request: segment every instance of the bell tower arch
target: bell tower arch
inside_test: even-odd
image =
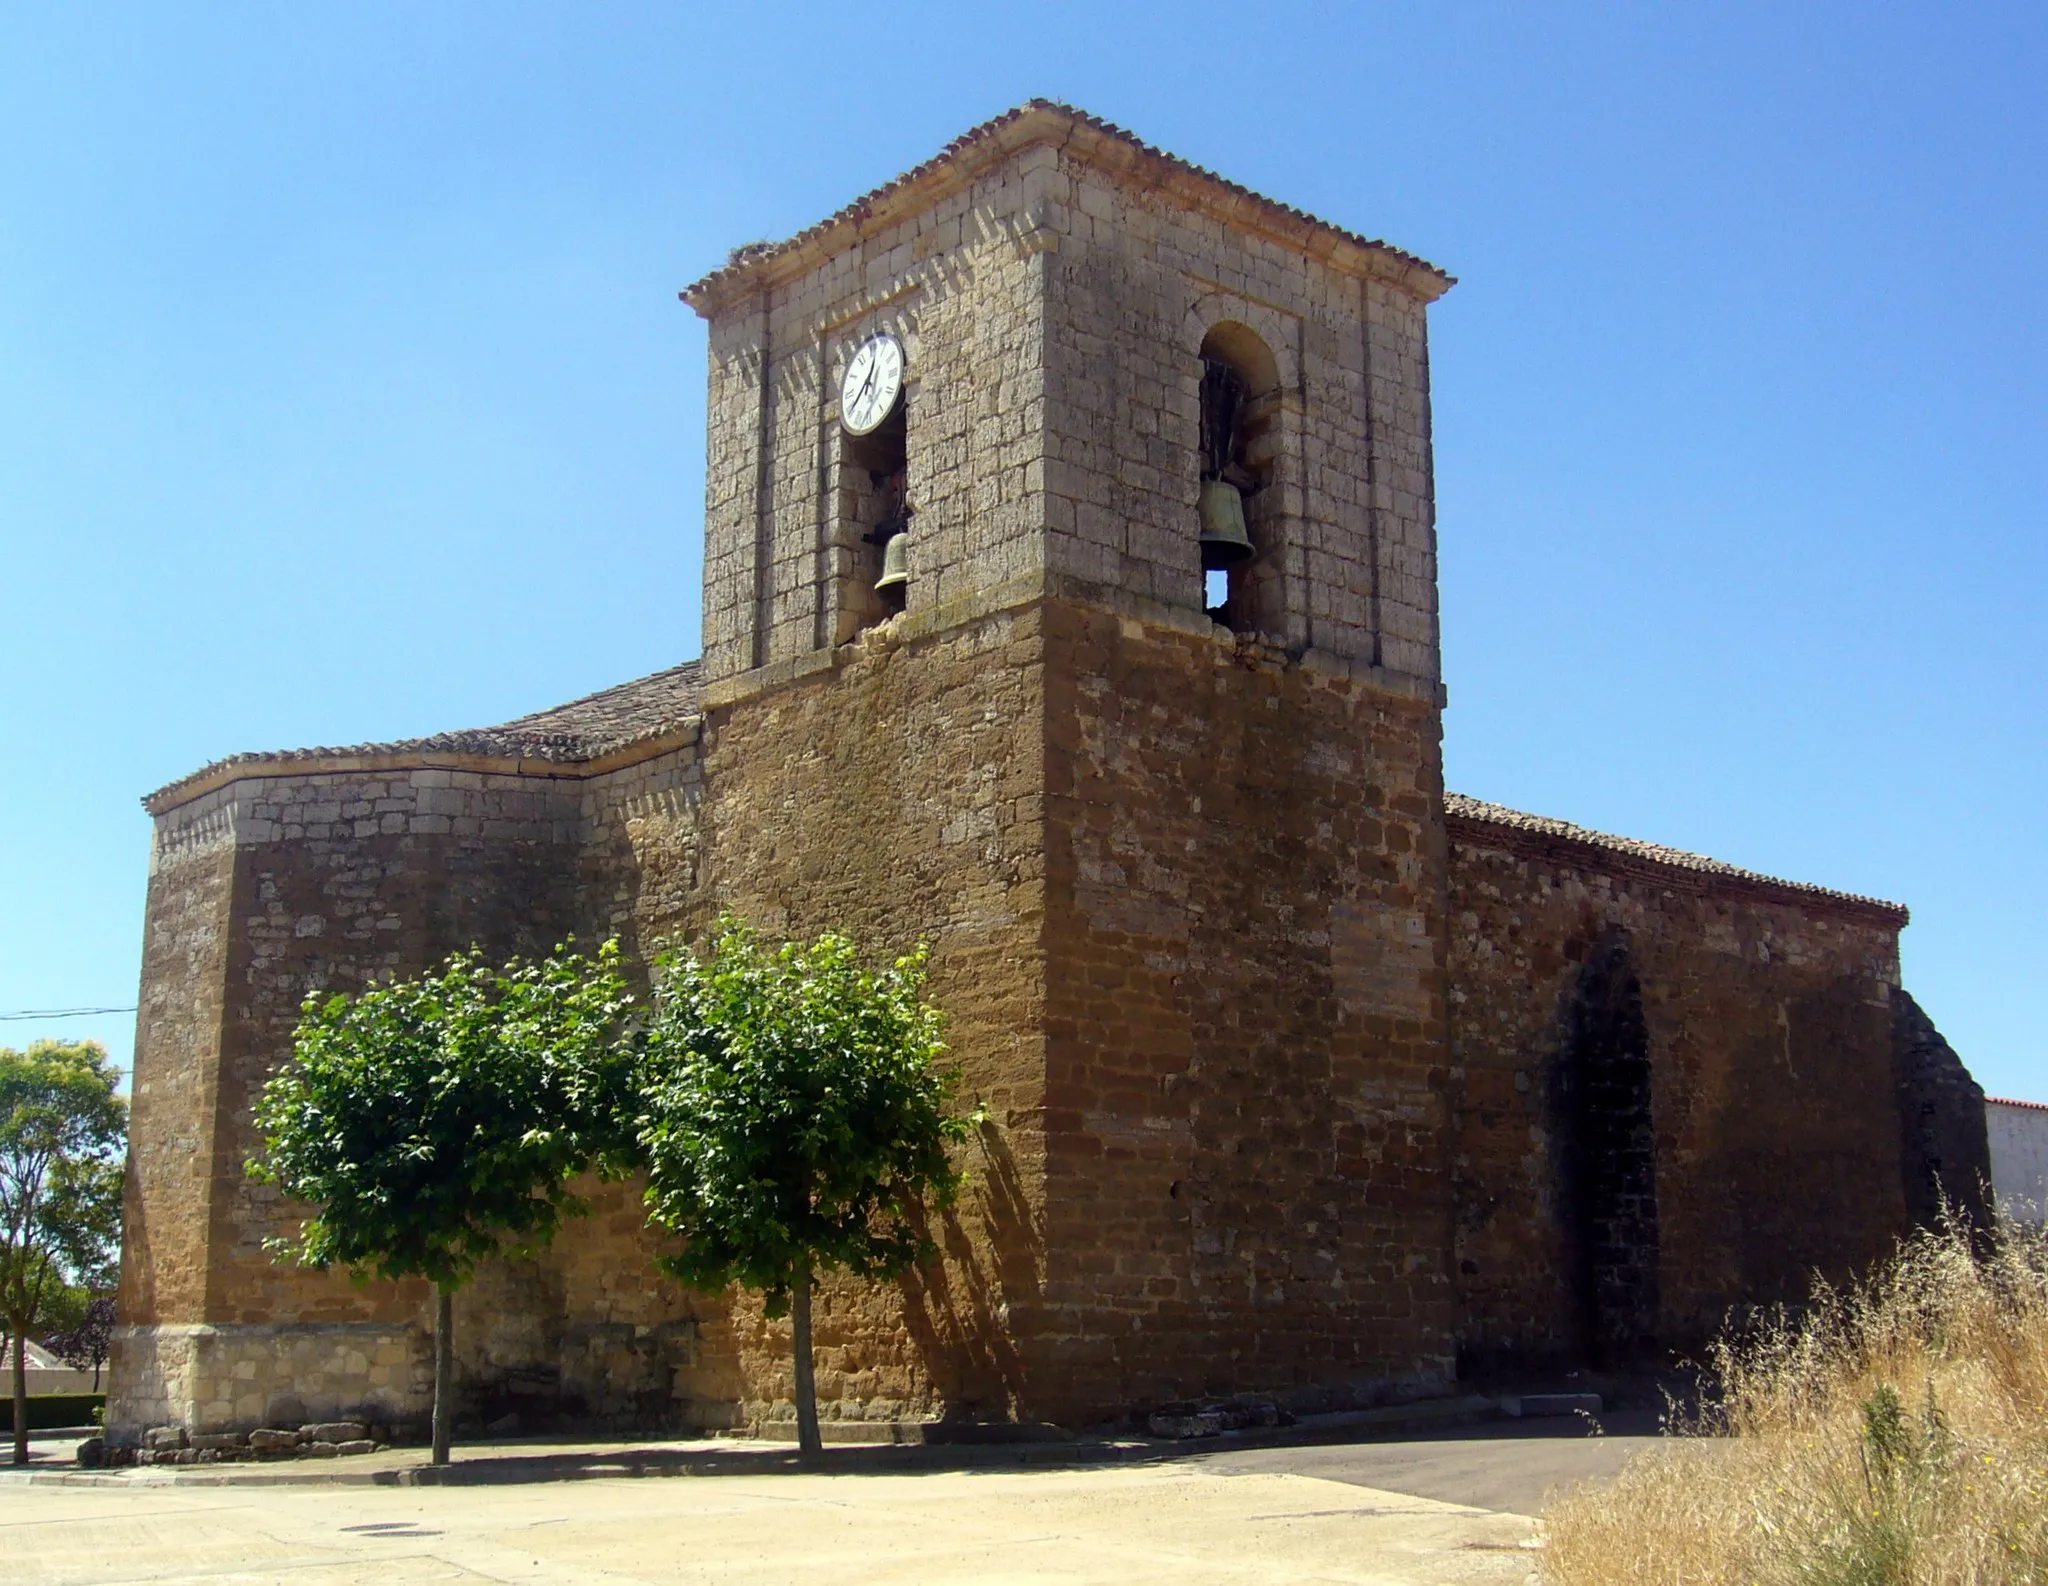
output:
[[[1232,631],[1275,632],[1284,630],[1286,619],[1285,585],[1275,551],[1292,539],[1281,506],[1284,492],[1277,490],[1284,447],[1284,390],[1277,360],[1258,334],[1240,321],[1220,320],[1201,339],[1199,530],[1197,551],[1205,576],[1205,607],[1210,617]]]

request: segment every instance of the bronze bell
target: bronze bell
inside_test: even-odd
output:
[[[908,583],[907,533],[898,531],[885,542],[883,550],[883,570],[874,587],[877,593],[886,596],[893,591],[901,591]]]
[[[1199,501],[1201,566],[1206,570],[1226,569],[1249,560],[1256,554],[1247,532],[1242,497],[1237,487],[1222,479],[1210,479],[1201,484]]]

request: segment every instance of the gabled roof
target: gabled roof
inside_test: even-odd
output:
[[[288,774],[352,768],[368,762],[428,765],[467,762],[496,762],[502,770],[581,766],[677,729],[700,713],[700,663],[693,661],[498,725],[452,731],[419,738],[345,746],[246,753],[219,760],[158,790],[143,801],[150,813],[160,813],[239,776]]]
[[[967,131],[934,156],[783,242],[736,249],[727,264],[684,289],[680,297],[707,317],[742,293],[791,278],[973,181],[983,170],[1032,145],[1050,145],[1139,187],[1171,190],[1175,196],[1230,223],[1261,231],[1314,257],[1345,261],[1354,270],[1394,281],[1427,302],[1455,285],[1455,278],[1418,257],[1269,198],[1146,143],[1116,125],[1057,101],[1033,99]]]
[[[1505,835],[1576,847],[1666,871],[1684,872],[1749,889],[1791,894],[1797,898],[1847,905],[1860,912],[1876,911],[1901,928],[1909,921],[1909,911],[1901,904],[1765,875],[1694,853],[1646,841],[1595,831],[1558,819],[1531,814],[1454,793],[1446,793],[1446,815],[1451,821],[1492,828]]]

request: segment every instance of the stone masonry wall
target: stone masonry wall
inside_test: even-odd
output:
[[[711,323],[704,634],[706,677],[716,679],[828,649],[843,638],[835,618],[849,596],[834,583],[870,561],[858,554],[859,536],[874,524],[840,524],[832,466],[841,445],[837,396],[846,363],[866,337],[887,330],[905,344],[910,501],[917,510],[908,544],[911,610],[959,598],[1039,568],[1042,476],[1042,237],[1031,197],[1055,157],[1037,148],[824,263],[809,274],[717,314]]]
[[[111,1424],[119,1430],[176,1424],[194,1431],[248,1430],[258,1427],[298,1427],[306,1422],[335,1419],[372,1406],[387,1420],[410,1421],[425,1415],[432,1400],[432,1352],[429,1334],[408,1322],[284,1323],[214,1326],[167,1323],[120,1329],[115,1344],[122,1358],[113,1380],[119,1385]]]
[[[245,1178],[254,1094],[285,1057],[303,996],[424,968],[458,946],[535,953],[576,932],[587,945],[613,932],[644,962],[666,937],[698,935],[723,904],[778,932],[846,928],[889,950],[934,942],[934,981],[975,1094],[998,1119],[974,1154],[975,1188],[936,1234],[949,1259],[899,1288],[828,1284],[816,1306],[821,1394],[828,1416],[891,1417],[953,1406],[972,1413],[1015,1414],[1033,1389],[1001,1322],[1012,1297],[1028,1305],[1039,1264],[1039,913],[1041,729],[1035,620],[1004,615],[905,644],[894,635],[843,651],[838,668],[713,709],[698,741],[595,777],[536,777],[433,769],[251,777],[166,815],[158,824],[165,853],[181,856],[154,899],[150,1007],[200,1010],[140,1052],[137,1172],[174,1173],[192,1128],[207,1131],[189,1208],[151,1192],[137,1229],[173,1220],[184,1243],[134,1241],[127,1284],[139,1300],[181,1259],[196,1273],[176,1314],[131,1302],[115,1378],[116,1426],[178,1420],[194,1432],[250,1428],[297,1391],[310,1415],[364,1412],[389,1423],[424,1413],[427,1297],[419,1285],[365,1284],[274,1265],[261,1241],[290,1227],[293,1209]],[[788,1329],[742,1298],[688,1294],[658,1277],[636,1190],[592,1185],[593,1212],[535,1260],[489,1264],[458,1298],[455,1321],[461,1394],[473,1418],[651,1427],[784,1419],[790,1412]],[[722,770],[707,798],[706,757]],[[710,835],[729,833],[713,865]]]
[[[316,1415],[367,1409],[396,1422],[424,1412],[427,1385],[415,1369],[431,1322],[422,1284],[364,1283],[275,1264],[262,1241],[290,1229],[293,1209],[243,1171],[256,1146],[250,1110],[264,1080],[286,1059],[301,1000],[312,991],[357,989],[382,973],[413,973],[472,943],[492,954],[544,952],[574,933],[589,947],[615,911],[591,906],[586,861],[598,838],[652,849],[638,891],[651,899],[687,889],[694,864],[694,744],[592,785],[570,778],[442,769],[317,772],[240,780],[159,818],[137,1067],[130,1210],[111,1420],[119,1428],[171,1414],[197,1432],[259,1425],[271,1399],[296,1393]],[[563,1254],[486,1269],[456,1309],[459,1375],[477,1412],[572,1410],[615,1421],[690,1419],[696,1406],[672,1373],[694,1361],[697,1321],[688,1299],[654,1277],[637,1209],[616,1185],[596,1192],[597,1213],[565,1237]],[[646,1402],[646,1371],[660,1375],[660,1406]],[[582,1268],[586,1281],[564,1284],[561,1267]],[[729,1395],[704,1415],[730,1420]]]
[[[958,1208],[931,1230],[946,1259],[897,1286],[826,1282],[814,1307],[819,1396],[829,1415],[1042,1414],[1049,1370],[1013,1340],[1036,1301],[1043,1261],[1043,864],[1042,639],[1036,614],[1022,610],[908,641],[891,629],[841,653],[837,666],[782,687],[711,705],[705,727],[707,873],[696,924],[723,905],[768,931],[797,937],[837,928],[886,953],[932,944],[931,997],[947,1011],[949,1038],[964,1074],[963,1104],[985,1104],[993,1122],[964,1160],[972,1181]],[[724,1361],[750,1419],[787,1417],[791,1391],[788,1324],[763,1322],[757,1302],[736,1299],[726,1320],[705,1330],[705,1357]]]
[[[284,777],[236,786],[246,814],[237,833],[235,942],[228,964],[228,1015],[221,1033],[218,1119],[208,1283],[208,1321],[382,1320],[409,1307],[396,1293],[279,1266],[261,1246],[288,1213],[276,1191],[247,1179],[241,1165],[258,1149],[249,1107],[264,1081],[287,1055],[302,1001],[312,991],[355,990],[380,974],[416,972],[473,943],[491,954],[544,952],[577,929],[571,860],[582,832],[575,782],[444,770]]]
[[[1654,1343],[1696,1349],[1734,1307],[1803,1299],[1816,1270],[1838,1279],[1883,1254],[1905,1223],[1888,998],[1898,978],[1896,910],[1660,866],[1455,815],[1450,820],[1451,1021],[1457,1127],[1457,1266],[1465,1353],[1474,1364],[1584,1357],[1597,1324],[1573,1289],[1580,1244],[1610,1235],[1614,1227],[1573,1229],[1566,1188],[1573,1142],[1563,1137],[1560,1080],[1571,1076],[1573,1030],[1585,1028],[1588,990],[1624,970],[1649,1059],[1650,1137],[1654,1139],[1653,1250],[1643,1252],[1660,1299]]]
[[[125,1192],[121,1316],[130,1323],[187,1322],[204,1318],[217,1098],[216,1050],[225,1014],[228,957],[234,933],[235,808],[222,793],[201,799],[155,831],[149,873],[133,1079],[129,1166]]]
[[[1047,1146],[1045,1306],[1023,1347],[1064,1363],[1058,1411],[1078,1415],[1198,1394],[1273,1392],[1303,1405],[1357,1402],[1448,1378],[1455,1321],[1447,1264],[1451,1218],[1443,983],[1441,790],[1436,706],[1237,644],[1227,632],[1166,629],[1062,602],[1047,606],[1048,687]]]

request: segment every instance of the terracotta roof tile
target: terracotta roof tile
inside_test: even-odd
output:
[[[246,753],[221,759],[149,795],[143,802],[152,809],[176,801],[179,794],[226,771],[259,768],[270,775],[299,763],[391,756],[460,756],[573,764],[590,760],[676,727],[700,712],[700,663],[693,661],[501,724],[386,742]]]

